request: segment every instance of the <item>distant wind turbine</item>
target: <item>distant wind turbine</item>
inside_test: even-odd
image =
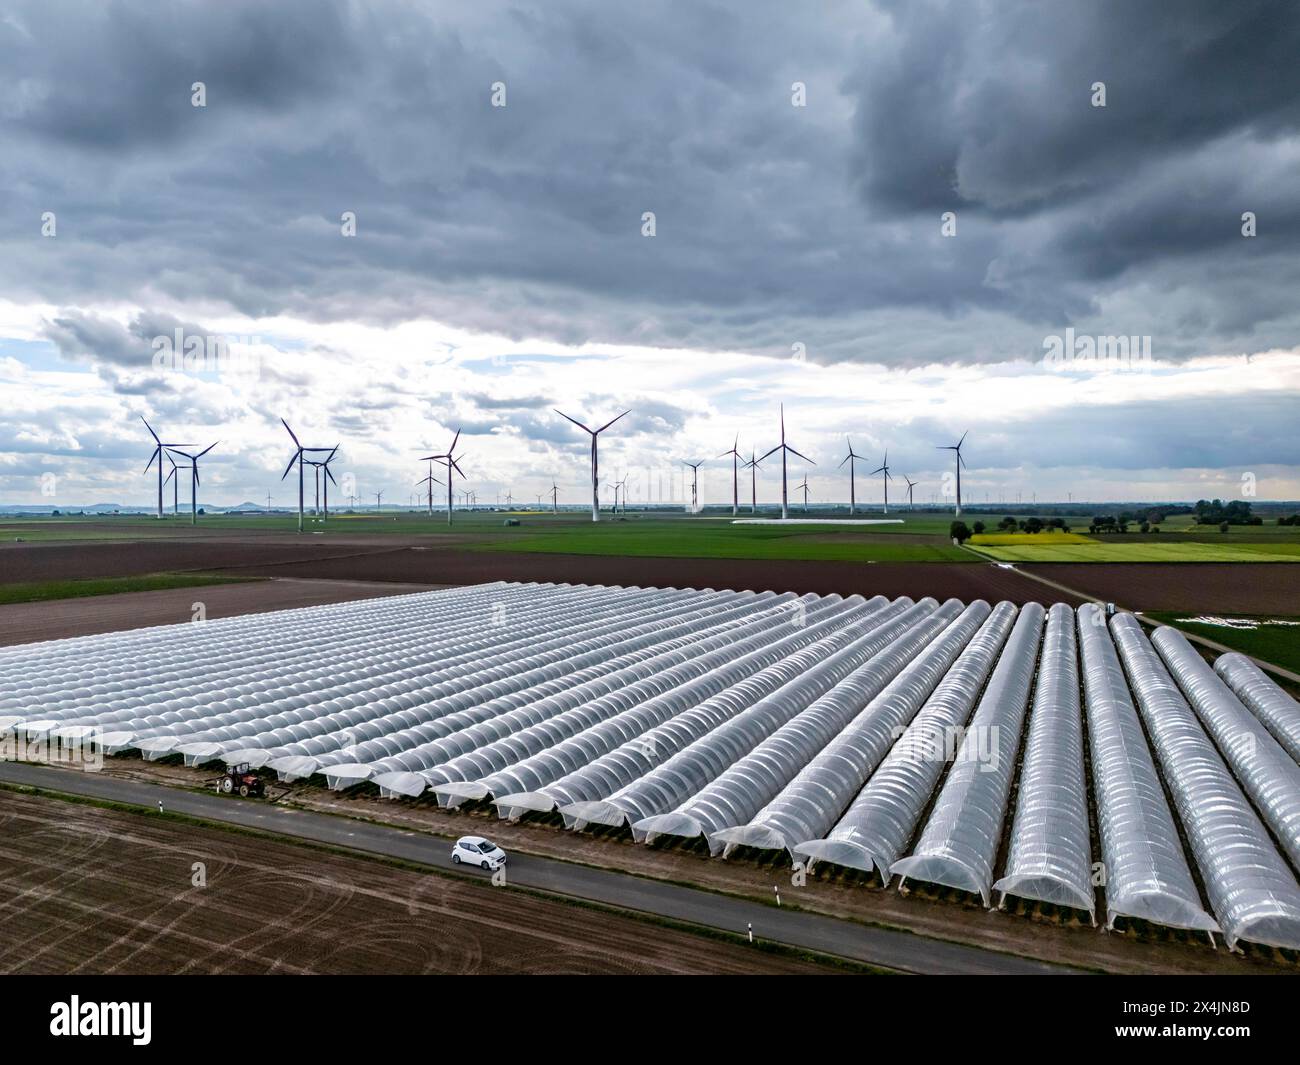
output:
[[[937,446],[936,449],[943,450],[951,450],[955,452],[956,477],[956,497],[955,516],[961,516],[961,469],[965,464],[961,452],[962,446],[970,430],[964,432],[957,445],[949,446]]]
[[[683,460],[683,465],[692,469],[693,473],[691,508],[692,512],[699,510],[698,499],[698,469],[702,464],[702,460],[693,463],[688,461]]]
[[[202,451],[195,454],[168,448],[174,453],[190,460],[190,467],[192,474],[192,524],[197,524],[197,488],[200,483],[198,464],[198,459],[213,449],[218,442],[214,442]]]
[[[848,453],[839,465],[841,469],[845,462],[848,462],[850,466],[850,505],[849,512],[851,517],[855,512],[855,462],[863,456],[857,456],[852,448],[851,441],[846,435],[846,441],[848,448]]]
[[[751,459],[744,464],[744,467],[751,470],[751,514],[756,514],[756,471],[761,468],[760,462],[754,458],[755,451],[751,450]]]
[[[737,516],[738,510],[738,464],[741,457],[738,452],[738,435],[737,433],[733,443],[733,448],[718,457],[724,457],[731,456],[733,460],[733,517]]]
[[[552,507],[553,513],[558,513],[558,487],[553,480],[552,487],[550,491],[552,498]]]
[[[806,514],[808,510],[808,501],[809,487],[806,476],[805,477],[801,485],[796,486],[796,491],[802,491],[804,495],[803,510]]]
[[[592,522],[599,522],[598,436],[630,412],[626,410],[600,427],[594,430],[561,411],[553,408],[560,415],[589,434],[591,438],[591,446],[592,504]]]
[[[381,503],[383,491],[380,490],[376,492],[376,508],[378,513],[381,513],[382,508]]]
[[[304,467],[306,460],[304,456],[308,453],[320,453],[337,451],[337,445],[333,449],[321,447],[304,448],[293,431],[282,416],[281,421],[294,443],[296,449],[282,476],[282,482],[297,463],[298,467],[299,483],[298,531],[303,532],[304,516]]]
[[[913,488],[920,482],[913,482],[904,475],[904,479],[907,485],[908,504],[909,510],[913,508]]]
[[[163,519],[163,487],[164,481],[162,465],[162,456],[167,448],[181,448],[193,446],[187,443],[167,444],[163,443],[146,420],[140,415],[140,419],[145,425],[156,445],[153,453],[144,471],[146,474],[157,459],[158,465],[157,477],[158,481],[158,492],[157,519]]]
[[[174,502],[173,513],[177,518],[179,514],[179,477],[177,471],[188,467],[178,465],[170,453],[166,456],[171,466],[171,471],[167,476],[166,480],[173,482],[174,496]]]
[[[444,463],[446,467],[447,477],[447,521],[450,526],[453,520],[453,472],[465,477],[458,463],[458,459],[454,454],[460,433],[459,427],[454,434],[453,440],[446,453],[424,456],[421,460],[430,459]]]
[[[331,481],[339,486],[328,466],[336,456],[339,445],[336,445],[327,458],[320,460],[305,459],[306,464],[314,467],[316,492],[316,512],[324,519],[328,519],[328,488]],[[322,481],[321,476],[322,470],[325,474],[324,489],[324,505],[322,511]]]
[[[817,464],[786,443],[783,412],[783,405],[782,403],[780,417],[781,442],[759,459],[765,459],[777,451],[781,451],[782,471],[782,520],[788,520],[787,464],[787,454],[791,453],[811,464]]]
[[[428,516],[433,518],[433,507],[432,492],[433,484],[444,484],[441,480],[433,476],[433,459],[429,458],[428,474],[426,478],[420,480],[415,482],[416,486],[427,485]]]
[[[872,472],[873,477],[877,473],[883,473],[884,497],[883,513],[888,513],[888,482],[891,478],[887,461],[887,450],[886,448],[882,465]]]

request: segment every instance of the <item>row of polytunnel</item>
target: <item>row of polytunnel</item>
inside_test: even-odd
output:
[[[50,742],[94,741],[106,752],[266,767],[288,781],[315,778],[338,790],[367,783],[392,799],[428,795],[444,806],[490,803],[502,817],[548,816],[576,831],[595,826],[627,831],[636,842],[698,841],[717,857],[781,851],[792,861],[956,888],[995,906],[1013,897],[1124,918],[1300,950],[1300,705],[1249,658],[1226,653],[1211,666],[1174,628],[1147,633],[1133,614],[1108,615],[1099,607],[829,595],[497,582],[433,592],[0,648],[0,730]]]

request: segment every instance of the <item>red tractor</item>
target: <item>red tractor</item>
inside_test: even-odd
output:
[[[218,791],[226,794],[230,794],[237,791],[241,797],[264,796],[264,790],[262,782],[252,770],[250,764],[243,763],[238,765],[228,766],[218,782]]]

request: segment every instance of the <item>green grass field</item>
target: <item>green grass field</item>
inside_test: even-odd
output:
[[[1200,623],[1184,620],[1194,614],[1167,612],[1148,612],[1144,616],[1156,621],[1217,642],[1257,658],[1296,672],[1300,672],[1300,625],[1267,624],[1268,621],[1300,622],[1299,617],[1256,617],[1234,614],[1224,616],[1232,618],[1244,618],[1261,623],[1257,629],[1243,629],[1222,625]]]
[[[197,574],[164,574],[125,577],[20,583],[0,585],[0,605],[36,602],[122,593],[248,582],[263,579],[250,577],[227,577]]]
[[[658,520],[646,518],[621,522],[579,525],[547,529],[526,523],[480,545],[478,549],[551,553],[612,555],[631,557],[682,557],[863,562],[971,562],[972,555],[952,546],[943,523],[942,531],[913,529],[909,525],[838,529],[828,526],[743,526],[703,518]]]

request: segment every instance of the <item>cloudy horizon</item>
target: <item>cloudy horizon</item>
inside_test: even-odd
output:
[[[782,402],[790,438],[817,466],[792,468],[818,503],[847,500],[846,436],[860,455],[858,500],[879,501],[879,480],[866,477],[888,448],[893,502],[910,477],[919,504],[943,493],[950,453],[936,449],[969,431],[965,500],[1174,500],[1215,497],[1300,498],[1300,207],[1300,13],[1286,3],[905,3],[777,5],[502,3],[442,10],[401,3],[78,4],[18,1],[0,17],[0,173],[7,193],[0,276],[0,505],[150,505],[156,495],[142,415],[166,438],[206,446],[201,503],[289,502],[287,419],[307,444],[335,445],[360,498],[405,503],[425,471],[418,460],[460,428],[467,488],[530,502],[557,482],[562,503],[584,501],[588,442],[551,408],[597,423],[633,410],[601,443],[602,482],[628,474],[631,500],[682,500],[682,461],[700,461],[704,502],[731,500],[730,445],[761,454],[776,443]],[[175,337],[225,345],[221,364],[168,364],[165,344]],[[771,463],[760,476],[760,502],[779,500],[779,474]]]

